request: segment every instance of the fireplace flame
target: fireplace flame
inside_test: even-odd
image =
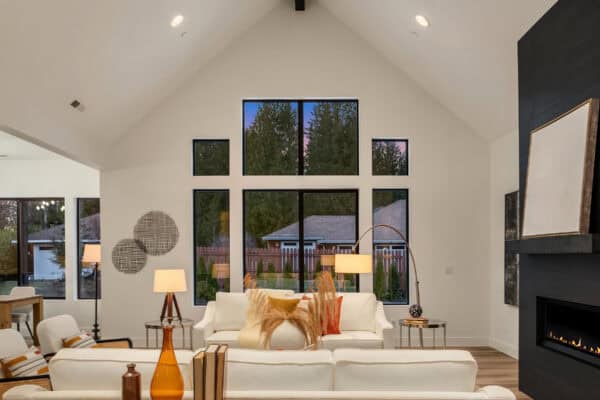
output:
[[[593,354],[600,357],[600,346],[588,345],[584,344],[581,337],[576,340],[572,339],[565,338],[562,336],[556,335],[550,330],[547,336],[548,338],[570,347]]]

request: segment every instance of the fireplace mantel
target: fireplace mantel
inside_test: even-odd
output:
[[[600,253],[600,234],[576,234],[568,235],[523,239],[518,242],[518,251],[522,254],[589,254]]]

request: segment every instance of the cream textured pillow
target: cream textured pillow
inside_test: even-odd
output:
[[[40,375],[48,373],[48,364],[37,347],[32,347],[23,354],[18,355],[1,359],[0,361],[4,374],[7,378],[33,376]]]

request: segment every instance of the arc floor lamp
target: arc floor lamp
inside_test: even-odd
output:
[[[411,317],[406,320],[413,323],[427,323],[428,320],[422,316],[423,312],[420,295],[420,283],[418,276],[415,258],[408,241],[405,235],[399,229],[387,224],[376,224],[367,229],[359,238],[353,246],[350,254],[335,254],[335,273],[368,273],[372,272],[372,254],[357,254],[357,249],[360,242],[369,232],[373,231],[377,228],[387,228],[398,234],[405,244],[413,267],[413,272],[415,277],[416,289],[416,303],[411,305],[409,309],[409,313]]]

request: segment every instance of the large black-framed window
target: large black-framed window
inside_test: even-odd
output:
[[[358,151],[359,123],[358,99],[336,99],[292,100],[269,99],[265,100],[244,100],[242,124],[243,138],[243,175],[359,175]]]
[[[81,261],[85,244],[101,244],[100,227],[100,198],[77,198],[77,244],[78,258],[77,290],[79,299],[95,299],[95,287],[94,266],[87,265],[83,265]],[[98,268],[98,298],[101,298],[101,286],[102,268]]]
[[[36,292],[48,299],[65,299],[65,224],[64,214],[65,207],[63,198],[12,198],[0,200],[0,293],[8,292],[15,286],[32,286],[36,288]]]
[[[377,298],[385,304],[409,304],[409,259],[405,241],[396,233],[389,229],[380,227],[373,230],[373,291]],[[402,232],[409,241],[409,192],[407,188],[401,189],[373,189],[372,193],[373,215],[373,225],[384,224],[390,225]]]
[[[321,265],[321,255],[349,252],[358,237],[358,190],[352,189],[294,190],[285,189],[261,190],[248,189],[243,191],[244,271],[244,275],[248,273],[255,279],[259,287],[268,288],[290,289],[301,292],[313,289],[315,277],[319,272],[328,271],[333,274],[338,291],[359,291],[358,274],[336,274],[332,266]]]
[[[216,293],[220,291],[230,292],[230,259],[229,190],[223,189],[210,190],[200,189],[193,191],[194,223],[194,305],[205,305],[208,301],[215,300]]]

